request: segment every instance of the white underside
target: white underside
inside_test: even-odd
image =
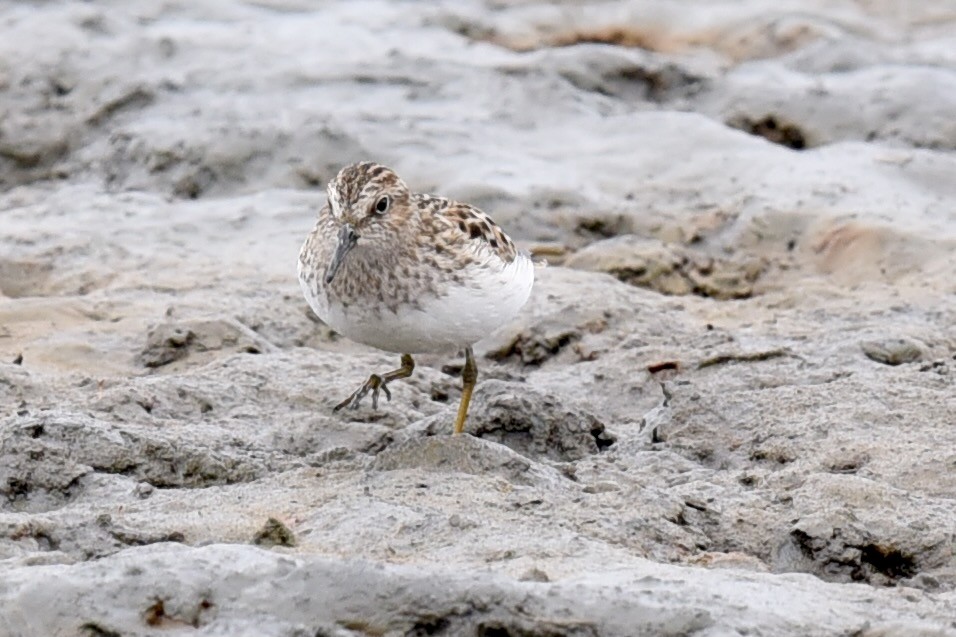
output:
[[[528,299],[534,279],[534,264],[528,255],[519,255],[513,262],[500,269],[474,266],[460,272],[469,285],[447,287],[440,296],[427,295],[417,299],[420,307],[402,306],[396,311],[354,303],[346,307],[339,303],[329,301],[322,289],[316,295],[300,277],[304,294],[310,306],[321,319],[338,332],[351,340],[391,352],[412,354],[456,350],[475,343],[514,318]]]

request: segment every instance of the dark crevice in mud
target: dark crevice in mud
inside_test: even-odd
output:
[[[581,330],[571,328],[557,333],[544,334],[532,333],[522,333],[506,346],[494,351],[490,351],[486,354],[486,358],[497,361],[505,360],[512,356],[516,356],[524,365],[535,367],[556,356],[569,346],[579,341],[582,337]]]
[[[185,536],[182,532],[176,531],[153,535],[145,535],[130,531],[119,529],[109,529],[109,535],[125,546],[143,546],[160,543],[185,543]]]
[[[94,472],[111,475],[136,476],[138,471],[141,467],[141,465],[137,463],[119,463],[111,466],[97,465],[91,465],[91,468]]]
[[[94,622],[87,622],[80,627],[81,633],[84,637],[122,637],[121,633],[102,626]]]
[[[68,482],[51,484],[42,478],[36,478],[32,475],[8,477],[5,485],[0,485],[0,495],[5,499],[0,501],[0,511],[11,510],[21,510],[34,512],[45,511],[53,511],[65,506],[75,499],[82,489],[81,481],[89,472],[84,471],[72,476]],[[42,460],[44,455],[43,450],[30,453],[31,460]]]
[[[826,581],[860,581],[890,585],[896,585],[902,580],[913,577],[918,574],[920,569],[917,558],[896,547],[870,542],[862,545],[841,542],[839,531],[832,537],[815,537],[799,529],[790,532],[790,539],[803,556],[813,567],[812,571]]]
[[[762,137],[773,143],[784,146],[793,150],[803,150],[810,147],[806,134],[797,126],[773,115],[768,115],[760,119],[752,119],[744,117],[727,121],[728,125],[753,135]]]
[[[405,637],[421,637],[452,634],[448,632],[451,626],[451,622],[446,617],[430,616],[418,620],[410,629],[405,632]]]
[[[29,483],[19,478],[13,477],[8,478],[6,487],[2,492],[11,503],[25,499],[28,495],[31,489]]]
[[[600,429],[594,428],[591,431],[592,436],[594,436],[596,445],[597,445],[599,451],[603,451],[613,446],[616,442],[616,437],[605,430],[604,431],[603,424]]]
[[[395,441],[395,437],[390,433],[386,433],[371,441],[366,445],[357,450],[361,453],[364,453],[372,456],[377,455],[392,445]]]
[[[60,549],[60,542],[48,532],[47,528],[41,526],[37,523],[30,522],[15,529],[7,535],[10,540],[17,541],[29,538],[35,541],[39,550],[44,551],[56,551]]]
[[[861,563],[870,565],[874,570],[894,580],[912,577],[918,573],[916,561],[913,557],[905,554],[899,549],[872,544],[861,547]]]
[[[603,239],[631,233],[632,229],[631,224],[631,220],[623,215],[609,215],[607,216],[597,216],[581,218],[577,221],[574,231],[579,235],[589,239]]]
[[[540,622],[528,622],[493,620],[477,624],[477,637],[595,637],[599,634],[597,628],[591,623],[567,621],[558,625]]]
[[[675,65],[667,65],[657,68],[639,65],[627,65],[594,74],[565,71],[561,75],[575,87],[584,91],[593,92],[629,103],[644,102],[663,104],[677,98],[685,98],[701,90],[703,86],[703,79],[689,74]]]
[[[156,596],[153,603],[143,611],[142,616],[143,622],[154,629],[171,629],[178,633],[186,627],[200,628],[207,624],[211,618],[210,612],[215,610],[216,604],[206,596],[201,596],[187,608],[183,608],[177,604],[178,610],[175,614],[165,607],[165,599]]]

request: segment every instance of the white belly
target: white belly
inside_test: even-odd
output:
[[[328,325],[351,340],[391,352],[409,354],[458,350],[483,338],[515,317],[529,297],[534,278],[534,266],[529,256],[520,254],[513,262],[500,269],[474,265],[461,272],[464,284],[447,286],[438,296],[427,294],[419,298],[416,305],[399,306],[396,311],[369,303],[352,303],[346,307],[327,298],[324,288],[314,289],[300,276],[303,292],[313,310]]]

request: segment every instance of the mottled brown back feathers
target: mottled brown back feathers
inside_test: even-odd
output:
[[[489,249],[505,262],[510,263],[517,255],[517,249],[511,240],[491,218],[480,210],[470,205],[431,195],[415,194],[412,202],[417,201],[422,212],[423,222],[435,225],[435,236],[444,237],[446,241],[475,241],[475,245]],[[439,243],[435,248],[442,249]]]

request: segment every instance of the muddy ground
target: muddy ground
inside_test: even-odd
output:
[[[220,1],[205,2],[8,2],[0,13],[0,635],[426,635],[539,636],[620,635],[955,635],[956,605],[956,6],[949,2],[650,1],[581,3]],[[477,345],[480,381],[465,437],[448,436],[459,396],[461,359],[423,355],[412,379],[393,385],[391,402],[342,414],[330,410],[371,372],[392,369],[397,358],[342,340],[310,313],[295,280],[296,253],[324,200],[324,185],[340,166],[362,158],[389,164],[416,190],[444,194],[479,205],[541,260],[533,296],[519,318]]]

